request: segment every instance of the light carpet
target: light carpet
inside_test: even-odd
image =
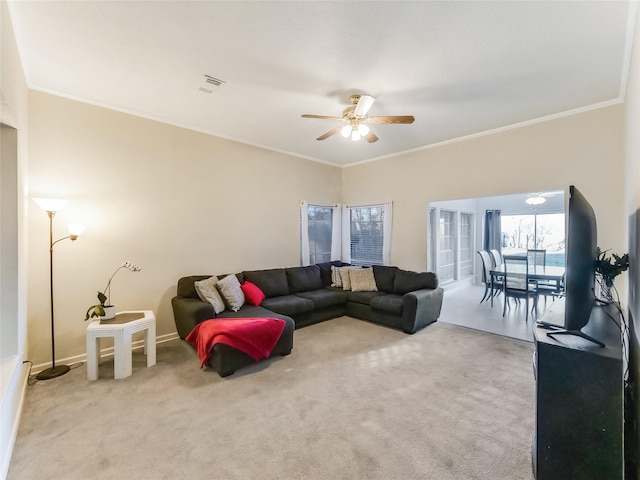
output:
[[[437,322],[412,336],[345,316],[295,331],[293,354],[261,362],[222,380],[213,370],[201,370],[194,350],[180,339],[158,345],[156,366],[147,369],[142,350],[135,351],[133,376],[114,381],[112,358],[101,361],[99,381],[88,382],[85,364],[62,377],[28,386],[23,415],[8,475],[8,480],[45,479],[263,479],[370,479],[505,480],[532,479],[530,446],[534,425],[534,380],[532,374],[532,344]]]

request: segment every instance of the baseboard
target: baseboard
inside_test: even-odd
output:
[[[2,457],[0,460],[0,478],[4,480],[7,476],[12,456],[13,451],[17,437],[28,383],[28,376],[29,369],[27,364],[22,363],[15,369],[19,371],[19,378],[15,380],[16,384],[15,390],[16,394],[13,398],[17,399],[17,405],[15,410],[15,414],[11,416],[10,433],[6,445],[3,445]],[[2,399],[2,403],[8,400],[7,397],[11,395],[11,388],[9,388]],[[3,405],[3,422],[6,421],[4,409],[5,405]]]
[[[55,360],[59,364],[64,364],[69,365],[86,362],[86,352],[82,354]],[[176,332],[162,335],[156,337],[156,344],[159,344],[178,339],[180,338]],[[35,365],[31,369],[34,374],[51,367],[51,362]],[[100,350],[100,357],[105,356],[113,355],[114,351],[114,347],[107,347]],[[132,343],[132,350],[138,349],[144,347],[144,340],[140,339]]]

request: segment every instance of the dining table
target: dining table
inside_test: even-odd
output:
[[[540,281],[555,282],[556,290],[559,294],[562,292],[565,273],[565,267],[557,266],[549,266],[545,265],[529,264],[528,267],[528,275],[530,281]],[[490,269],[491,281],[491,292],[493,293],[494,290],[495,280],[500,277],[504,277],[505,273],[505,264],[500,264]],[[524,274],[524,268],[517,265],[515,265],[508,270]],[[493,306],[493,294],[491,296],[491,306]],[[519,268],[523,271],[518,272]]]

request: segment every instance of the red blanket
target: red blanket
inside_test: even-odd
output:
[[[233,347],[249,355],[256,361],[268,357],[281,335],[286,323],[284,320],[273,318],[238,318],[234,319],[213,319],[204,321],[198,324],[185,339],[196,349],[201,362],[201,367],[204,367],[214,346],[219,343]]]

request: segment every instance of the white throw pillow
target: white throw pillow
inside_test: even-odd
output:
[[[372,268],[362,268],[364,269],[352,270],[348,270],[351,286],[351,290],[355,292],[362,291],[378,291],[377,286],[375,280],[374,274]]]
[[[230,274],[217,282],[217,287],[226,304],[232,311],[236,312],[244,305],[245,301],[244,293],[243,293],[239,282],[237,278],[234,274]]]
[[[351,290],[350,272],[356,270],[360,270],[363,268],[359,266],[350,266],[348,267],[341,267],[340,273],[342,284],[343,290]]]
[[[218,281],[216,277],[213,276],[207,279],[195,282],[194,285],[197,293],[201,300],[211,303],[216,314],[217,314],[225,310],[225,304],[216,287]]]
[[[346,270],[353,269],[358,269],[362,267],[356,266],[345,266],[339,267],[331,266],[332,280],[331,287],[343,288],[343,278],[341,272]]]

